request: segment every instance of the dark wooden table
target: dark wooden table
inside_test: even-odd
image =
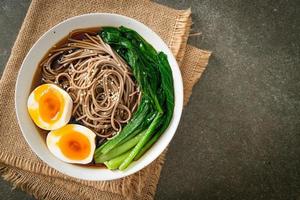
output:
[[[285,199],[293,199],[300,198],[300,59],[300,2],[291,0],[263,1],[255,0],[251,1],[183,0],[158,0],[162,4],[181,9],[191,7],[193,14],[193,32],[202,32],[201,36],[190,38],[189,43],[198,47],[212,50],[213,54],[208,67],[199,83],[195,87],[189,105],[185,108],[180,125],[175,137],[170,146],[157,191],[156,199]],[[30,2],[29,0],[0,0],[0,71],[2,71],[9,56],[10,51]],[[12,190],[9,185],[4,181],[0,181],[0,199],[12,200],[33,198],[18,190]]]

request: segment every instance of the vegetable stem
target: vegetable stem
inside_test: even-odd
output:
[[[117,169],[123,161],[127,158],[130,153],[130,151],[127,152],[111,160],[104,162],[104,163],[108,169],[113,170]]]
[[[143,131],[143,132],[137,135],[133,138],[115,148],[110,151],[106,154],[95,155],[94,159],[96,163],[102,163],[106,161],[110,160],[126,152],[137,144],[145,133],[147,131]]]
[[[162,116],[160,113],[158,113],[144,135],[141,139],[133,149],[130,153],[129,155],[123,162],[120,166],[119,169],[121,170],[125,170],[133,160],[134,158],[139,152],[142,148],[147,142],[150,138],[153,133],[157,127],[157,125]]]
[[[155,134],[145,146],[141,149],[139,153],[135,156],[134,161],[138,160],[141,156],[142,157],[147,150],[150,149],[151,146],[157,141],[161,134]]]
[[[145,100],[139,107],[132,119],[124,128],[119,134],[118,136],[106,142],[104,147],[100,150],[101,154],[105,154],[107,153],[115,147],[138,128],[139,128],[139,126],[143,121],[147,115],[149,110],[149,106],[147,102]]]

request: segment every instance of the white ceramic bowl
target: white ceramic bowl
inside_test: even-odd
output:
[[[148,165],[158,157],[168,145],[175,133],[181,116],[183,104],[183,87],[181,74],[179,68],[175,59],[168,47],[158,35],[145,25],[131,18],[119,15],[106,13],[92,13],[71,18],[55,26],[45,33],[33,46],[25,58],[19,72],[16,84],[15,103],[18,121],[24,137],[31,148],[46,164],[67,175],[81,179],[90,180],[111,180],[121,178],[137,172]],[[159,51],[163,51],[167,56],[172,69],[175,93],[175,105],[173,118],[167,130],[144,156],[137,161],[131,164],[127,170],[123,171],[113,171],[102,168],[93,168],[75,165],[62,162],[51,154],[47,147],[44,139],[37,130],[27,111],[26,103],[29,95],[34,74],[38,66],[39,62],[49,49],[56,43],[74,29],[105,26],[113,26],[117,27],[122,25],[134,29]]]

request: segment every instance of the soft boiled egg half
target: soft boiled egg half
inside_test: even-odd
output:
[[[44,84],[37,87],[30,95],[28,99],[27,105],[30,116],[36,125],[41,128],[47,130],[54,130],[62,127],[66,125],[69,121],[71,117],[73,102],[69,94],[65,91],[59,87],[53,84]]]
[[[62,161],[70,163],[83,164],[87,164],[92,161],[95,149],[95,140],[96,134],[88,128],[81,125],[75,124],[69,124],[57,130],[51,131],[47,136],[46,141],[49,151]]]

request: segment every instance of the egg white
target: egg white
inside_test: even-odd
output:
[[[42,129],[49,130],[55,130],[64,126],[69,122],[71,117],[73,104],[73,101],[69,94],[65,91],[59,87],[53,84],[45,84],[47,85],[62,95],[64,100],[64,105],[63,112],[60,119],[59,119],[55,122],[50,124],[50,123],[45,122],[39,114],[38,118],[34,123],[39,127]],[[30,94],[27,104],[28,109],[36,110],[34,111],[37,112],[38,112],[39,107],[39,103],[40,102],[36,101],[34,92],[36,89]]]
[[[87,137],[91,147],[89,155],[84,159],[80,160],[74,160],[69,158],[64,155],[60,148],[57,144],[59,141],[61,137],[54,134],[55,130],[48,133],[46,140],[47,147],[54,156],[63,161],[68,163],[81,164],[86,164],[90,163],[93,159],[94,152],[96,147],[95,142],[96,134],[91,130],[81,125],[75,124],[69,124],[66,126],[70,126],[73,130],[82,134]],[[58,130],[55,131],[59,131],[60,130]]]

